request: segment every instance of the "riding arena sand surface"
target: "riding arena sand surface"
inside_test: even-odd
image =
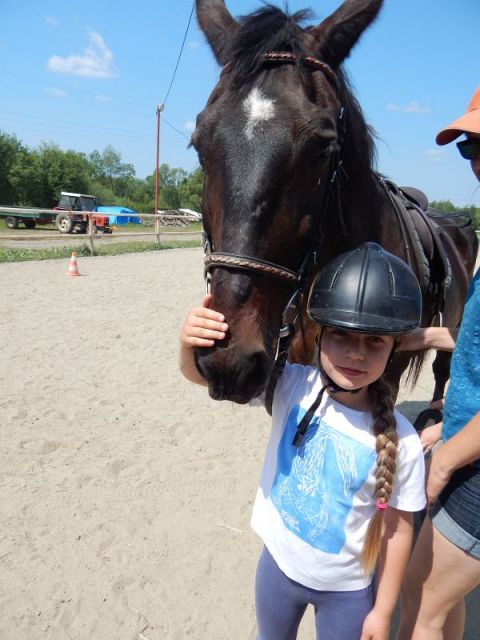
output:
[[[67,277],[68,260],[35,261],[0,265],[1,314],[0,417],[2,436],[0,459],[0,640],[98,640],[185,640],[253,640],[255,636],[253,584],[256,562],[262,545],[248,526],[270,422],[264,410],[211,401],[205,389],[184,381],[177,368],[178,332],[187,310],[203,296],[202,257],[200,249],[173,250],[77,260],[81,277]],[[399,408],[412,418],[425,407],[433,387],[428,367],[414,391],[402,390]],[[311,612],[303,621],[298,640],[314,640]]]

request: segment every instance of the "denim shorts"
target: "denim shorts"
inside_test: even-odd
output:
[[[472,466],[466,466],[454,472],[447,486],[440,495],[439,499],[430,512],[430,516],[433,526],[452,543],[473,557],[480,560],[480,468]]]

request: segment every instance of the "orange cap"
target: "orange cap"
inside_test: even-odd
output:
[[[438,145],[444,145],[449,143],[458,137],[463,133],[474,133],[480,135],[480,85],[476,90],[467,108],[466,113],[439,132],[436,137],[436,141]]]

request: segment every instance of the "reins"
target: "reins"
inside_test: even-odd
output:
[[[282,325],[278,336],[275,360],[266,390],[266,409],[271,414],[274,389],[287,358],[289,348],[294,332],[293,325],[299,313],[297,306],[295,320],[287,322],[287,317],[290,310],[304,293],[312,264],[316,262],[316,251],[319,245],[320,233],[328,207],[334,196],[334,191],[340,170],[342,170],[342,161],[340,157],[345,129],[345,119],[343,106],[341,106],[338,118],[338,146],[340,150],[332,154],[330,161],[329,180],[323,191],[323,202],[313,231],[310,245],[298,270],[294,271],[281,265],[256,257],[226,252],[216,251],[208,234],[204,231],[204,276],[208,293],[210,287],[211,273],[215,268],[247,271],[264,275],[285,281],[295,287],[282,315]],[[290,52],[270,52],[263,55],[264,63],[299,64],[321,71],[334,89],[337,96],[339,95],[339,86],[337,75],[327,63],[310,56],[299,56]],[[346,234],[341,214],[342,233]],[[228,71],[228,63],[221,73]],[[336,196],[339,201],[338,189]]]

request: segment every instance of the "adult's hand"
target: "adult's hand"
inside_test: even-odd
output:
[[[430,462],[427,466],[426,487],[426,494],[428,503],[430,506],[434,504],[438,498],[438,497],[447,484],[453,472],[447,469],[442,459],[442,451],[445,447],[443,446],[433,452]]]

